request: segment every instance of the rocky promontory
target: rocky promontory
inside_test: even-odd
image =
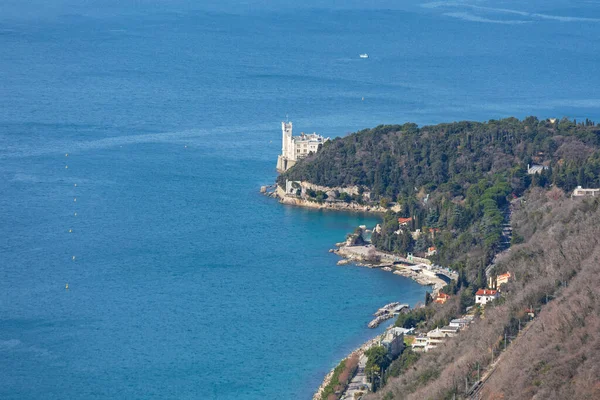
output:
[[[396,211],[397,205],[393,204],[384,205],[370,200],[370,192],[364,191],[359,186],[347,187],[327,187],[313,184],[309,182],[301,181],[286,181],[286,188],[276,184],[271,186],[265,186],[261,187],[261,193],[271,197],[279,199],[280,203],[290,205],[318,209],[324,209],[359,212],[384,213],[389,210]]]

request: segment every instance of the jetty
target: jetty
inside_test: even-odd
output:
[[[384,321],[392,318],[396,316],[404,309],[410,308],[408,304],[401,304],[398,302],[394,302],[388,304],[377,310],[374,314],[376,318],[369,322],[368,327],[372,329],[377,327]]]
[[[400,305],[400,303],[398,302],[394,302],[386,305],[381,308],[380,308],[372,315],[377,316],[378,316],[389,313],[391,311],[396,307]]]

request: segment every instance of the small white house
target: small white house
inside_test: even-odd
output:
[[[549,168],[548,166],[538,165],[535,164],[530,166],[529,163],[527,167],[528,173],[528,174],[532,175],[537,174],[541,174],[543,171],[548,169]]]
[[[429,348],[429,338],[426,336],[420,336],[416,337],[412,345],[412,347],[413,351],[418,352],[426,352]]]
[[[479,289],[476,293],[475,303],[478,304],[484,305],[491,301],[495,300],[499,297],[498,294],[497,290],[483,289]]]
[[[595,188],[597,189],[591,188],[582,188],[581,186],[577,186],[577,187],[573,192],[572,197],[595,197],[600,196],[600,188]]]
[[[470,322],[469,320],[465,319],[454,319],[450,321],[449,326],[461,329],[468,325]]]

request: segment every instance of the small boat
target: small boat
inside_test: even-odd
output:
[[[361,54],[358,56],[361,58],[365,58],[363,59],[369,58],[368,54],[366,53]]]

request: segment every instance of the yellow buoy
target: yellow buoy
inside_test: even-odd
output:
[[[70,284],[66,283],[65,288],[67,291],[69,289],[69,285]]]

